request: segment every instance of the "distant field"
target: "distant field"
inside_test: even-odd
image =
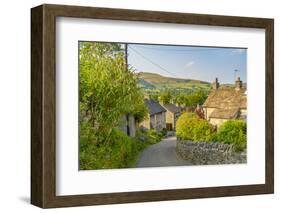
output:
[[[208,82],[198,80],[190,79],[175,78],[163,76],[158,74],[146,72],[141,72],[139,73],[138,74],[140,79],[139,84],[140,87],[145,90],[156,90],[160,91],[163,90],[168,89],[176,91],[183,91],[202,90],[210,90],[211,86],[212,85]]]

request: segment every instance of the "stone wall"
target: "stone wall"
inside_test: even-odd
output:
[[[178,140],[177,142],[176,151],[179,156],[184,159],[189,161],[194,165],[200,165],[223,164],[233,164],[246,163],[247,159],[246,152],[244,152],[238,153],[234,151],[232,145],[214,142],[202,142],[182,141]]]

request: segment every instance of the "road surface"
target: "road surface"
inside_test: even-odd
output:
[[[182,159],[176,154],[176,149],[175,151],[176,145],[176,137],[170,137],[162,140],[162,141],[147,148],[142,152],[136,166],[137,168],[146,167],[152,167],[171,166],[191,165],[191,163],[187,161]]]

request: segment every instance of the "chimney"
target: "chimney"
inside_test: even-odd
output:
[[[220,87],[219,86],[218,78],[216,78],[214,82],[212,83],[212,87],[215,91],[216,90]]]
[[[235,82],[235,90],[240,90],[242,87],[242,80],[241,82],[240,77],[237,77],[237,80]]]

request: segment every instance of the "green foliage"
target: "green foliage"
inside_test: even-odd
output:
[[[158,102],[159,100],[159,94],[157,93],[152,93],[148,95],[150,96],[149,97],[150,99]]]
[[[80,170],[104,169],[123,168],[134,167],[135,165],[136,159],[141,150],[142,150],[146,147],[144,143],[131,138],[119,130],[113,129],[110,136],[111,140],[110,141],[110,146],[107,144],[97,144],[92,142],[89,138],[84,136],[80,138]],[[92,135],[89,137],[94,138],[96,135]]]
[[[163,128],[161,131],[162,136],[165,137],[166,136],[168,131],[167,130],[166,128]]]
[[[183,140],[200,141],[209,141],[213,138],[214,130],[213,126],[203,119],[201,119],[194,113],[188,113],[186,112],[181,115],[178,119],[176,125],[176,133],[177,137]]]
[[[145,147],[143,143],[129,137],[121,131],[117,130],[121,123],[122,117],[130,112],[139,123],[146,117],[148,110],[144,102],[143,95],[137,84],[139,80],[132,70],[127,68],[125,60],[125,56],[120,44],[92,42],[79,42],[79,91],[80,113],[80,169],[118,168],[130,167],[130,165],[134,163],[139,152]]]
[[[185,79],[172,77],[163,76],[155,73],[143,72],[139,73],[139,74],[142,80],[139,83],[140,87],[146,91],[149,90],[153,90],[153,91],[157,90],[164,91],[165,89],[174,92],[187,93],[194,92],[197,90],[201,90],[208,91],[212,88],[211,87],[210,83],[202,81],[189,79]]]
[[[216,140],[227,144],[233,144],[235,151],[242,151],[246,148],[247,142],[247,127],[245,122],[241,120],[231,120],[227,121],[221,125],[215,137]]]
[[[161,141],[161,140],[163,136],[164,135],[160,132],[157,132],[157,131],[153,129],[148,129],[150,130],[141,130],[137,131],[137,138],[143,142],[144,144],[149,145],[155,144]]]
[[[160,142],[163,136],[162,132],[158,132],[154,129],[149,129],[147,132],[151,139],[152,138],[154,139],[153,142],[154,143]]]
[[[198,105],[196,104],[202,105],[205,101],[207,98],[210,91],[210,90],[197,89],[191,90],[183,90],[167,88],[163,90],[153,89],[147,89],[146,88],[145,93],[149,95],[149,98],[158,102],[159,101],[165,104],[169,103],[173,103],[177,104],[181,106],[191,107],[195,107]]]
[[[142,121],[147,113],[147,109],[144,103],[143,95],[137,84],[138,80],[136,75],[131,70],[127,68],[125,61],[124,53],[121,49],[121,45],[112,43],[84,42],[80,42],[80,70],[79,74],[80,82],[80,92],[79,96],[80,100],[80,116],[81,122],[86,121],[90,123],[95,133],[96,142],[101,143],[105,143],[109,142],[111,133],[114,128],[117,127],[120,121],[120,117],[128,113],[135,115],[138,121]]]
[[[144,103],[143,95],[140,95],[135,98],[135,102],[131,104],[133,105],[133,111],[131,112],[135,118],[136,121],[140,123],[141,122],[147,118],[149,112],[147,107]]]
[[[202,105],[204,103],[208,96],[208,93],[201,90],[195,92],[193,92],[189,94],[179,94],[176,96],[174,100],[177,104],[186,106],[193,107],[197,106],[197,104]]]
[[[198,118],[197,114],[191,113],[184,113],[178,118],[176,129],[176,133],[177,137],[183,140],[200,141],[213,141],[220,142],[233,145],[235,151],[242,151],[246,148],[247,142],[247,130],[246,123],[241,120],[231,120],[227,121],[221,125],[217,132],[215,132],[213,126],[205,120]]]
[[[174,97],[174,102],[181,106],[184,106],[186,101],[186,98],[187,94],[179,93],[181,94],[179,94]]]
[[[165,90],[167,91],[162,92],[159,97],[159,100],[164,104],[170,103],[172,99],[172,95],[170,91],[169,90]]]

